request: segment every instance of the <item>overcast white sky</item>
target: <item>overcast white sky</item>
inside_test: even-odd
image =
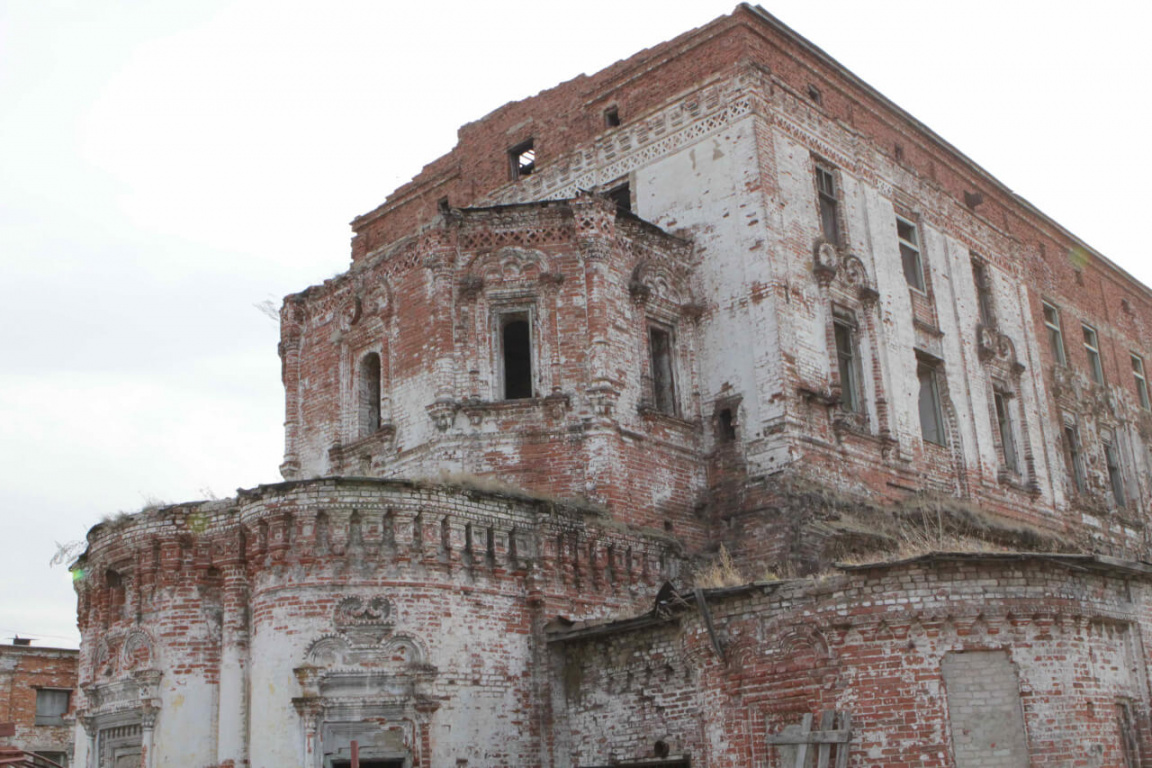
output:
[[[253,307],[341,272],[349,262],[349,219],[375,207],[396,187],[455,144],[455,128],[500,106],[627,56],[733,10],[733,0],[584,0],[578,3],[456,2],[415,3],[276,0],[0,0],[0,516],[0,643],[18,632],[46,645],[75,645],[74,598],[66,569],[48,567],[56,543],[80,539],[102,516],[140,508],[147,500],[185,501],[279,480],[283,408],[276,348],[279,326]],[[1128,0],[934,3],[921,0],[770,0],[763,5],[1092,246],[1145,281],[1152,281],[1146,233],[1152,172],[1149,5]]]

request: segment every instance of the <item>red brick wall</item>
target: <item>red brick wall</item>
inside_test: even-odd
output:
[[[16,736],[2,740],[5,744],[36,752],[65,752],[71,754],[72,738],[72,725],[55,726],[36,725],[37,688],[65,689],[74,692],[77,687],[77,668],[78,654],[75,650],[22,646],[0,646],[0,722],[15,723]]]

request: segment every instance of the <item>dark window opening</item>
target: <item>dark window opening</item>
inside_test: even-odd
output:
[[[630,184],[628,182],[614,188],[607,193],[607,197],[615,203],[618,209],[630,212],[632,211]]]
[[[736,432],[732,410],[729,408],[725,408],[718,413],[718,436],[721,443],[730,443],[736,441]]]
[[[450,211],[450,203],[448,197],[444,197],[439,199],[437,203],[437,210],[439,214],[444,215],[448,214]]]
[[[66,689],[37,689],[36,694],[36,707],[35,726],[64,726],[63,716],[68,712],[71,691]]]
[[[982,261],[973,258],[971,263],[975,287],[977,294],[980,323],[987,327],[995,327],[995,315],[993,309],[991,288],[986,267]]]
[[[818,105],[822,105],[822,93],[815,85],[809,84],[807,87],[807,93],[809,98]]]
[[[654,326],[649,326],[649,344],[654,407],[659,411],[669,415],[677,415],[675,392],[672,337],[670,330]]]
[[[863,412],[860,390],[860,367],[855,336],[855,325],[847,318],[837,318],[833,324],[841,391],[840,404],[844,411],[859,413]]]
[[[512,181],[532,174],[535,169],[535,151],[533,138],[511,148],[508,153]]]
[[[818,197],[823,237],[828,242],[838,246],[841,242],[836,181],[834,173],[831,169],[817,164],[816,170]]]
[[[381,399],[381,363],[379,355],[375,352],[365,355],[361,360],[358,392],[359,436],[365,437],[374,433],[380,429],[381,423],[380,403]]]
[[[504,314],[501,318],[501,350],[503,366],[503,397],[508,400],[533,398],[531,339],[531,334],[528,313]]]
[[[617,105],[606,109],[604,112],[605,126],[611,128],[620,126],[621,122]]]

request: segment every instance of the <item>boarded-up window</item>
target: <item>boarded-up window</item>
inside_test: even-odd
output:
[[[956,768],[1028,768],[1029,759],[1016,669],[1005,652],[999,651],[949,653],[945,655],[941,667],[946,690],[953,750]]]

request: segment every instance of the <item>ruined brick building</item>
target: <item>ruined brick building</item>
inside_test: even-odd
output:
[[[761,8],[742,5],[727,17],[462,126],[457,147],[355,222],[349,271],[285,299],[281,316],[286,442],[283,481],[227,499],[158,508],[92,529],[77,584],[82,642],[77,765],[346,767],[356,741],[363,766],[784,766],[802,759],[841,766],[1137,766],[1152,760],[1145,630],[1151,631],[1148,517],[1152,422],[1147,381],[1152,293]]]
[[[17,639],[10,645],[0,645],[0,766],[5,759],[17,759],[17,755],[37,755],[67,768],[73,741],[69,717],[77,681],[78,651],[70,649],[33,646],[28,640]],[[6,752],[7,748],[19,752]]]

